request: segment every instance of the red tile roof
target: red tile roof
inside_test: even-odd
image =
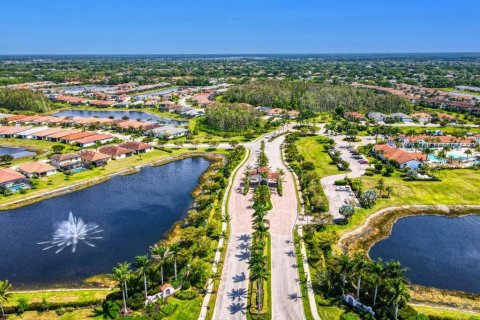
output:
[[[134,141],[126,141],[128,142],[121,143],[119,146],[124,148],[136,151],[147,150],[145,149],[153,148],[147,143],[140,142]]]
[[[26,177],[20,173],[12,169],[8,168],[4,169],[0,169],[0,183],[4,183],[13,181],[21,179],[26,179]]]
[[[382,144],[384,145],[375,145],[376,152],[383,154],[384,157],[390,160],[396,161],[400,164],[406,163],[406,162],[414,160],[420,161],[424,161],[427,159],[425,154],[417,152],[407,152],[401,149],[395,148],[388,145]]]
[[[39,162],[31,162],[33,163],[28,163],[22,164],[17,167],[18,170],[31,174],[38,173],[36,174],[45,173],[49,171],[55,170],[55,167],[51,166],[51,165]]]
[[[130,154],[134,152],[133,151],[129,149],[124,148],[117,146],[104,146],[99,149],[100,152],[113,156],[118,156],[126,154]]]

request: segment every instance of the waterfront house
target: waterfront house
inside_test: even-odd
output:
[[[117,146],[105,146],[98,149],[101,153],[109,155],[111,158],[115,160],[120,159],[131,156],[133,153],[133,151],[129,149],[124,148]]]
[[[9,190],[15,192],[30,187],[30,184],[27,178],[22,174],[14,170],[9,168],[0,169],[0,189],[5,190]]]
[[[79,152],[82,162],[86,165],[92,165],[96,167],[102,166],[106,165],[109,160],[110,160],[110,156],[106,154],[92,150],[83,150]]]
[[[149,152],[153,150],[153,147],[147,143],[140,142],[134,141],[129,141],[119,144],[120,147],[125,148],[131,150],[136,154],[139,154]]]
[[[83,168],[83,165],[81,157],[79,154],[67,153],[65,154],[56,154],[51,157],[51,164],[56,168],[61,171],[66,171],[73,170],[81,168]]]
[[[43,177],[52,175],[56,173],[56,168],[48,164],[40,162],[33,162],[31,163],[26,163],[22,164],[17,167],[17,171],[18,171],[24,175],[29,178],[36,177]]]
[[[79,145],[80,147],[84,148],[96,145],[98,143],[107,143],[113,140],[114,138],[112,135],[108,134],[97,134],[93,135],[74,140],[75,144]]]
[[[391,146],[386,144],[380,145],[374,145],[374,151],[377,157],[385,161],[388,161],[400,168],[408,167],[414,169],[418,169],[422,167],[423,162],[427,160],[426,155],[420,152],[408,152],[404,150],[397,148]]]

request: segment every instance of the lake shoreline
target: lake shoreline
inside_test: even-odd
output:
[[[166,157],[130,167],[102,176],[75,183],[71,185],[39,193],[17,200],[5,203],[0,205],[0,212],[7,210],[16,209],[36,203],[45,200],[69,193],[77,191],[97,185],[107,181],[116,176],[133,174],[139,172],[142,168],[158,166],[161,166],[169,163],[188,158],[201,157],[210,160],[222,160],[225,158],[220,154],[203,152],[188,152],[183,154]]]
[[[347,232],[341,236],[337,243],[338,248],[345,253],[361,252],[369,256],[369,252],[372,246],[378,242],[387,238],[390,236],[394,225],[399,219],[412,216],[433,215],[453,218],[471,215],[480,215],[480,205],[406,205],[404,206],[384,208],[372,214],[359,226],[354,229]],[[432,303],[439,306],[454,307],[460,307],[475,311],[480,311],[480,294],[461,291],[449,290],[412,284],[410,288],[412,295],[412,301],[418,303]]]

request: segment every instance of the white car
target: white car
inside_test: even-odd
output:
[[[350,187],[348,186],[338,186],[334,189],[337,191],[350,191]]]

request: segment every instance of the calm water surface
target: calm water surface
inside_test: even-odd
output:
[[[135,256],[147,253],[149,246],[160,240],[165,232],[169,230],[174,223],[184,217],[193,200],[190,194],[202,173],[208,168],[209,162],[202,158],[189,158],[158,167],[146,168],[133,175],[116,177],[104,183],[82,190],[18,209],[0,212],[0,279],[8,279],[18,288],[47,287],[78,284],[86,277],[97,274],[111,272],[112,267],[123,261],[131,261]],[[57,254],[54,249],[43,251],[44,246],[37,242],[48,241],[59,223],[68,218],[69,211],[86,222],[96,223],[103,232],[99,234],[103,239],[92,240],[94,248],[80,242],[74,254],[69,247]]]
[[[24,157],[33,156],[37,154],[34,152],[29,151],[24,148],[16,147],[1,147],[0,145],[0,156],[5,155],[9,155],[13,156],[14,159],[16,159]]]
[[[145,112],[137,111],[125,111],[119,110],[107,111],[85,110],[74,109],[70,110],[62,110],[54,114],[54,116],[89,117],[97,117],[104,118],[113,117],[116,119],[121,119],[126,116],[130,118],[128,119],[135,120],[140,119],[141,121],[156,122],[160,121],[166,123],[176,125],[183,125],[187,123],[184,121],[179,121],[168,118],[162,117]]]
[[[467,216],[456,218],[451,218],[439,216],[428,215],[402,218],[395,223],[390,237],[374,245],[369,253],[372,259],[380,257],[385,260],[396,259],[411,270],[406,274],[413,283],[445,289],[480,293],[480,216]]]

